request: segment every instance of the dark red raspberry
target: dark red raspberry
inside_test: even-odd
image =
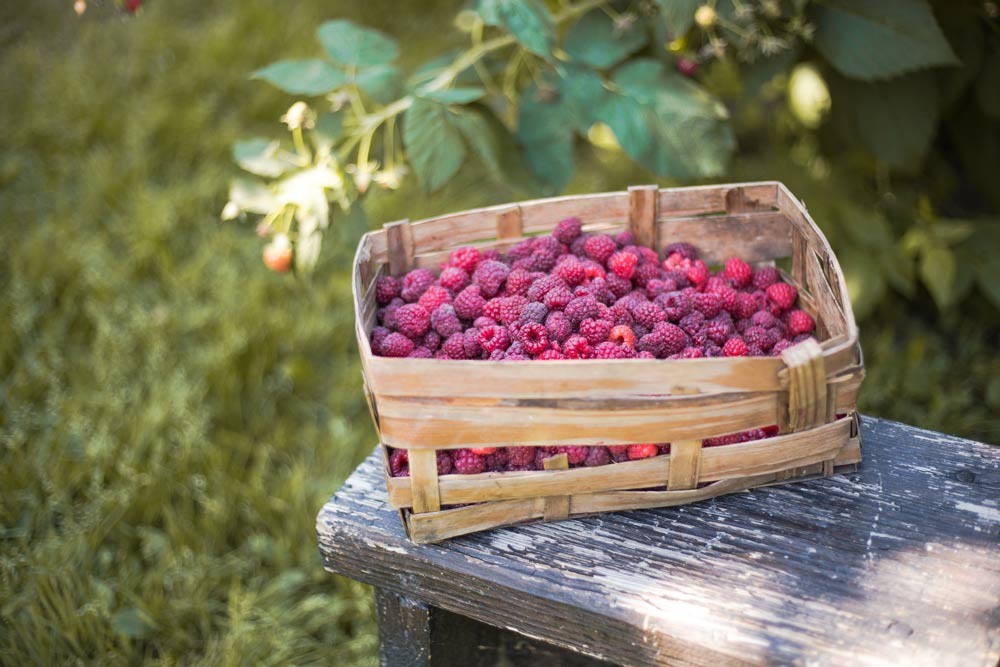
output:
[[[735,336],[726,341],[722,349],[723,355],[729,357],[747,356],[748,350],[747,346],[743,340],[739,337]]]
[[[560,446],[556,448],[556,453],[559,454],[566,453],[568,462],[571,466],[577,466],[584,463],[588,454],[589,447],[578,445],[568,445],[564,446]]]
[[[664,311],[666,318],[672,322],[678,322],[687,315],[691,313],[694,307],[691,299],[688,295],[681,291],[673,291],[657,297],[657,301]]]
[[[397,330],[412,339],[416,339],[426,334],[430,327],[430,315],[424,307],[416,303],[410,303],[400,307],[396,313]]]
[[[518,329],[516,337],[527,353],[534,355],[540,354],[547,348],[549,343],[546,329],[542,324],[531,322],[525,324]]]
[[[471,275],[475,270],[482,259],[482,255],[479,250],[473,247],[462,247],[452,252],[449,261],[450,265],[463,269],[466,273]]]
[[[556,287],[546,293],[543,299],[543,303],[551,310],[563,310],[574,299],[573,295],[567,287]]]
[[[434,273],[427,269],[415,269],[404,276],[401,283],[401,290],[400,294],[404,301],[411,303],[417,301],[422,294],[432,285],[438,280]]]
[[[717,316],[722,310],[723,303],[718,294],[710,292],[700,292],[692,295],[691,300],[695,309],[701,312],[707,319],[711,319]]]
[[[565,356],[558,350],[551,348],[545,350],[535,358],[542,361],[557,360],[565,359]]]
[[[454,299],[453,304],[456,314],[461,318],[467,320],[473,320],[481,315],[486,301],[482,296],[480,286],[472,284],[462,290]]]
[[[371,333],[370,340],[372,352],[376,355],[382,355],[381,347],[385,339],[389,335],[390,331],[389,329],[383,326],[375,326]]]
[[[481,345],[479,343],[479,328],[470,328],[464,332],[464,341],[466,353],[466,358],[471,359],[479,359],[483,352]]]
[[[664,311],[653,302],[643,301],[632,305],[630,309],[632,315],[636,323],[651,330],[658,322],[666,321],[666,315]]]
[[[778,356],[784,351],[794,345],[790,340],[785,339],[781,339],[774,345],[771,351],[772,356]]]
[[[665,249],[664,254],[668,257],[673,254],[677,253],[681,257],[685,259],[693,260],[697,258],[697,252],[693,246],[689,243],[681,242],[676,242],[668,245]]]
[[[632,329],[626,325],[617,325],[610,329],[607,340],[618,345],[624,345],[634,348],[636,343],[636,336]]]
[[[485,463],[482,456],[474,453],[469,449],[458,449],[452,451],[452,460],[454,471],[459,474],[478,474],[483,472],[485,468]]]
[[[726,262],[724,270],[724,275],[731,280],[734,286],[738,288],[745,287],[751,283],[753,279],[753,271],[751,266],[743,260],[737,257],[731,257]]]
[[[731,322],[719,318],[708,321],[704,326],[703,331],[707,338],[718,345],[723,345],[729,338],[735,334],[735,330]]]
[[[451,301],[451,296],[447,289],[438,285],[432,285],[421,295],[417,302],[421,306],[429,313],[433,313],[440,305]]]
[[[510,346],[511,342],[510,336],[507,328],[500,325],[495,325],[486,327],[480,330],[478,336],[479,344],[485,352],[491,353],[497,350],[504,351]]]
[[[585,337],[575,334],[568,337],[562,346],[562,352],[567,359],[586,359],[591,357],[591,348]]]
[[[391,276],[382,276],[377,279],[375,287],[377,305],[386,305],[395,298],[400,296],[401,286],[399,280]]]
[[[587,318],[580,323],[579,332],[588,342],[591,346],[595,346],[600,343],[608,340],[608,336],[613,326],[612,322],[601,319]]]
[[[570,245],[581,235],[582,223],[580,219],[576,217],[571,217],[560,221],[556,225],[551,235],[562,244]]]
[[[644,263],[639,265],[632,276],[632,280],[635,285],[639,287],[646,287],[650,281],[658,279],[663,273],[657,264],[653,263]]]
[[[488,297],[494,297],[500,290],[512,269],[498,260],[483,260],[477,267],[472,276],[473,282],[479,285],[483,296]]]
[[[761,267],[753,274],[752,283],[756,289],[764,290],[771,285],[780,281],[781,277],[779,271],[774,267]]]
[[[779,339],[772,335],[770,331],[759,326],[749,326],[743,334],[742,337],[749,347],[756,347],[763,351],[770,350]]]
[[[506,470],[509,456],[505,448],[499,448],[493,452],[484,456],[484,472],[500,472]],[[476,451],[475,448],[469,451]]]
[[[703,447],[711,447],[735,444],[742,442],[742,437],[740,433],[734,433],[726,435],[709,438],[703,440]]]
[[[447,267],[442,270],[439,279],[439,284],[454,293],[456,293],[467,287],[471,280],[469,274],[459,267]]]
[[[612,272],[606,276],[606,281],[609,289],[616,298],[621,298],[628,294],[633,288],[631,281],[620,277]]]
[[[404,449],[393,449],[389,456],[389,462],[390,472],[393,477],[404,477],[409,475],[408,460],[408,451]]]
[[[553,311],[546,315],[545,324],[550,340],[561,342],[565,341],[570,335],[573,329],[572,325],[568,319],[562,311]]]
[[[616,243],[619,247],[623,247],[634,244],[634,236],[631,231],[626,229],[621,232],[615,236]]]
[[[604,265],[617,249],[617,245],[612,237],[606,234],[598,234],[587,239],[584,245],[584,249],[587,256],[600,264]]]
[[[587,318],[592,318],[598,316],[598,305],[596,300],[590,296],[584,296],[571,299],[565,306],[564,312],[571,323],[575,326]],[[547,299],[552,293],[546,295]]]
[[[407,354],[408,358],[433,358],[433,352],[425,346],[421,345],[415,347],[412,352],[408,356]]]
[[[381,346],[381,356],[392,357],[407,357],[413,350],[415,346],[412,340],[401,333],[394,332],[386,336]]]
[[[432,329],[422,338],[422,345],[426,347],[433,352],[440,348],[442,341],[442,336]]]
[[[790,336],[796,336],[811,333],[815,327],[815,323],[812,317],[806,312],[802,310],[793,310],[788,315],[788,332]]]
[[[441,348],[450,359],[467,359],[467,355],[465,345],[465,336],[461,333],[454,333],[446,339]]]
[[[583,463],[584,466],[589,467],[595,467],[609,464],[611,461],[611,457],[607,447],[601,446],[591,446]]]
[[[458,316],[452,304],[444,303],[437,308],[431,315],[431,325],[434,331],[441,336],[446,338],[454,334],[461,332],[463,328]]]
[[[643,444],[637,444],[629,445],[627,449],[627,456],[629,460],[637,460],[655,457],[659,454],[659,448],[656,444],[648,443]]]
[[[608,268],[618,276],[624,279],[631,279],[635,271],[638,260],[637,255],[626,251],[617,251],[612,254],[607,262]]]
[[[658,358],[663,358],[681,351],[687,343],[687,335],[680,327],[671,323],[664,322],[656,325],[653,331],[642,337],[639,343],[639,349],[649,351]]]
[[[507,459],[508,469],[526,469],[533,468],[536,453],[534,447],[525,446],[521,447],[511,447],[507,448],[508,460]]]
[[[768,299],[781,311],[785,311],[791,308],[794,304],[797,298],[797,291],[795,287],[786,283],[775,283],[769,286],[766,291]]]

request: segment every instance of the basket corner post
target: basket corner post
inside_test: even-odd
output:
[[[658,249],[658,230],[657,221],[659,217],[659,187],[654,184],[644,185],[628,186],[628,228],[632,235],[636,244]]]

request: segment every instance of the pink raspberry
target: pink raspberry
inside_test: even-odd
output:
[[[558,350],[551,348],[545,350],[535,358],[541,361],[558,360],[565,359],[565,356]]]
[[[737,310],[739,293],[734,289],[728,286],[724,286],[713,292],[718,296],[722,310],[723,310],[732,314]]]
[[[716,318],[707,322],[704,327],[703,331],[706,337],[713,342],[719,345],[724,344],[735,332],[734,328],[731,322],[721,318]]]
[[[572,217],[559,221],[556,225],[551,235],[561,243],[568,245],[572,244],[575,239],[580,236],[582,228],[582,223],[580,219],[576,217]]]
[[[427,269],[420,269],[412,270],[404,276],[401,283],[401,296],[403,300],[409,303],[415,302],[427,289],[436,282],[437,278],[434,273]]]
[[[446,339],[441,348],[449,359],[464,359],[468,358],[466,353],[465,342],[465,336],[461,333],[454,333]]]
[[[724,275],[731,280],[734,286],[738,288],[745,287],[751,283],[753,279],[753,271],[751,266],[743,260],[737,257],[731,257],[726,262],[724,270]]]
[[[591,353],[591,358],[607,360],[616,359],[623,359],[632,357],[632,348],[626,345],[619,345],[613,342],[608,341],[600,344],[593,349]]]
[[[636,343],[636,336],[632,329],[626,325],[616,325],[610,329],[607,340],[615,344],[628,346],[634,348]]]
[[[748,350],[747,346],[743,340],[737,336],[727,340],[722,349],[723,355],[729,357],[747,356]]]
[[[505,293],[508,295],[517,295],[526,296],[529,288],[534,281],[530,272],[523,269],[515,269],[510,272],[507,278],[505,285]]]
[[[625,251],[617,251],[612,254],[607,262],[608,268],[621,278],[626,279],[631,279],[638,263],[638,258],[635,254]]]
[[[606,234],[598,234],[587,239],[584,245],[584,250],[587,256],[600,264],[604,265],[611,256],[617,249],[617,245],[612,237]]]
[[[498,322],[509,325],[518,321],[520,317],[522,309],[528,302],[526,298],[522,296],[517,295],[513,296],[503,297],[499,299],[499,305]]]
[[[627,452],[627,456],[629,460],[637,460],[655,457],[659,454],[659,449],[656,444],[648,443],[643,444],[638,444],[628,445]]]
[[[591,357],[591,349],[585,337],[575,334],[568,337],[562,345],[562,349],[564,356],[568,359],[586,359]]]
[[[485,468],[485,463],[482,456],[474,453],[469,449],[458,449],[452,451],[452,462],[455,472],[459,474],[478,474],[483,472]]]
[[[486,301],[482,296],[480,286],[473,284],[462,290],[454,299],[453,304],[456,314],[461,318],[467,320],[473,320],[481,315]]]
[[[473,274],[472,278],[473,282],[479,285],[483,295],[487,297],[491,297],[497,294],[500,290],[508,276],[511,270],[507,265],[495,260],[483,260],[478,266]]]
[[[463,269],[459,267],[445,267],[442,271],[439,277],[439,284],[454,293],[456,293],[467,287],[471,279],[468,273]]]
[[[431,285],[419,298],[417,303],[425,309],[428,313],[432,313],[441,305],[451,301],[451,296],[447,289],[438,285]]]
[[[525,324],[518,329],[517,334],[517,339],[524,348],[527,353],[534,355],[540,354],[547,349],[549,343],[546,328],[541,324],[532,322]]]
[[[408,358],[433,358],[433,352],[427,347],[422,345],[420,346],[416,346],[413,350],[408,356]]]
[[[539,278],[532,283],[527,291],[526,296],[530,301],[541,301],[548,292],[558,288],[567,288],[565,281],[554,275],[546,275]]]
[[[693,347],[685,347],[680,354],[682,358],[700,358],[704,356],[701,348]]]
[[[450,265],[463,269],[466,273],[471,275],[475,270],[482,259],[482,255],[479,250],[470,246],[466,246],[458,249],[452,252],[449,261]]]
[[[797,298],[797,291],[795,287],[786,283],[780,282],[769,286],[766,291],[769,300],[782,311],[790,309],[794,304]]]
[[[508,260],[512,262],[529,257],[533,251],[531,245],[532,238],[527,238],[518,242],[514,245],[508,248],[506,255]]]
[[[424,307],[416,303],[410,303],[400,307],[396,313],[397,330],[412,339],[416,339],[426,334],[430,327],[430,315]]]
[[[771,285],[779,282],[781,278],[779,271],[774,267],[761,267],[753,274],[752,284],[756,289],[765,290]]]
[[[422,345],[426,347],[433,352],[440,348],[442,340],[442,336],[432,329],[425,334],[421,341]]]
[[[612,322],[606,320],[600,319],[587,318],[580,323],[579,330],[580,335],[586,338],[588,343],[593,346],[598,344],[607,340],[613,326]]]
[[[774,345],[771,351],[772,356],[780,356],[781,353],[795,344],[789,340],[785,339],[781,339]]]
[[[693,311],[694,306],[690,297],[682,291],[673,291],[657,297],[656,302],[663,310],[668,320],[672,322],[678,322]]]
[[[490,353],[498,350],[502,351],[507,349],[511,343],[510,335],[506,327],[497,325],[493,326],[488,326],[480,330],[478,336],[478,340],[480,345],[485,352]]]
[[[483,351],[479,341],[479,329],[475,328],[470,328],[463,333],[466,354],[466,358],[471,359],[475,359],[480,357]]]
[[[390,357],[407,357],[413,350],[415,346],[412,340],[401,333],[394,332],[386,336],[381,346],[381,356]]]
[[[382,276],[377,279],[375,287],[377,305],[386,305],[395,298],[400,296],[401,288],[400,281],[391,276]]]
[[[788,331],[790,336],[797,336],[803,334],[809,334],[815,329],[815,323],[812,317],[806,312],[802,310],[792,310],[788,316]]]

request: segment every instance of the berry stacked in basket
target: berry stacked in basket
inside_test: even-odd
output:
[[[713,273],[689,243],[674,243],[666,247],[663,259],[651,248],[635,245],[629,231],[616,235],[582,233],[580,219],[570,218],[559,222],[552,234],[523,240],[505,252],[464,247],[454,251],[439,273],[417,268],[399,279],[386,275],[377,280],[378,324],[371,333],[372,352],[379,356],[448,359],[523,360],[734,357],[778,355],[790,346],[809,337],[815,326],[812,316],[797,307],[797,288],[783,281],[777,269],[768,265],[755,269],[737,256]]]

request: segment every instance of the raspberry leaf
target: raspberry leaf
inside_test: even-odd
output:
[[[598,9],[588,13],[570,27],[562,46],[574,59],[592,67],[604,69],[614,66],[644,46],[648,40],[643,24],[637,21],[631,23],[620,30],[610,16],[602,10]]]
[[[255,79],[261,79],[293,95],[319,95],[332,91],[346,83],[346,76],[339,70],[328,62],[317,59],[307,59],[305,60],[285,60],[276,62],[255,71],[251,77]]]
[[[555,28],[553,19],[546,5],[540,0],[478,0],[477,11],[487,24],[505,28],[528,50],[542,57],[550,57],[555,35]]]
[[[465,146],[460,132],[451,122],[452,113],[444,106],[434,101],[417,97],[403,118],[403,139],[410,161],[417,177],[425,189],[432,192],[443,186],[458,170],[465,158]]]
[[[359,26],[347,20],[334,20],[322,24],[317,30],[318,39],[333,60],[343,65],[359,67],[388,64],[398,56],[398,47],[395,41],[382,33],[372,29]]]
[[[264,177],[275,178],[291,170],[303,166],[295,154],[282,150],[277,140],[270,141],[262,138],[256,138],[248,140],[235,142],[233,149],[233,158],[241,168],[251,173]]]
[[[666,26],[670,37],[678,38],[684,35],[690,28],[694,21],[694,14],[701,0],[656,0],[662,19]]]
[[[391,101],[398,96],[402,88],[402,74],[396,66],[382,64],[358,69],[352,80],[365,94],[375,101],[383,104]]]

